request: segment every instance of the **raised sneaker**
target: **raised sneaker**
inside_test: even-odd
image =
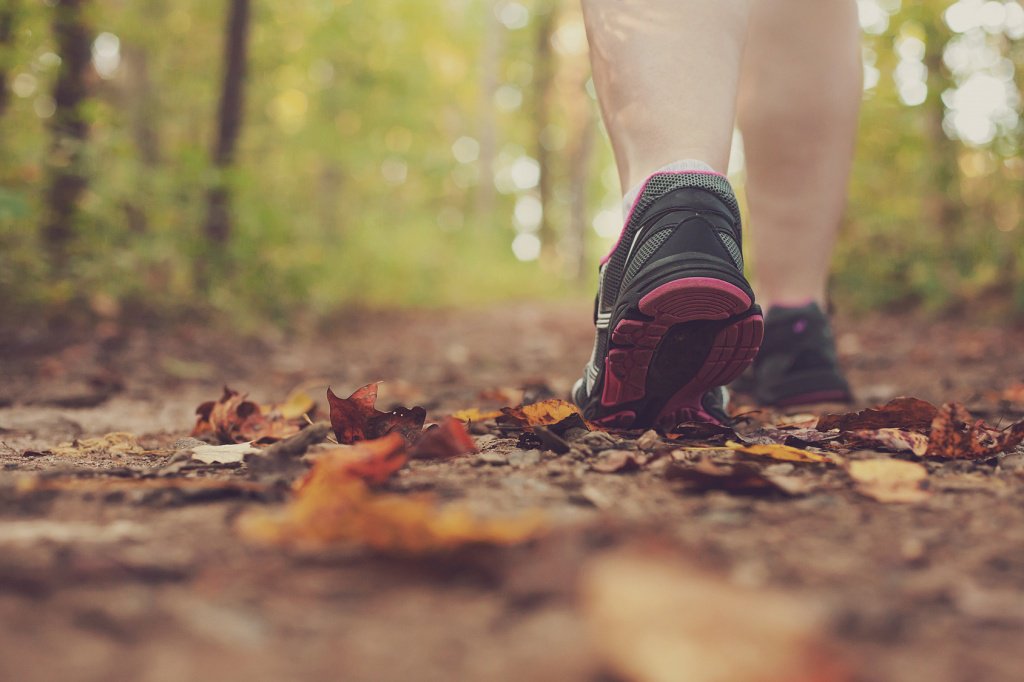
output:
[[[601,264],[595,310],[596,339],[592,355],[573,391],[573,398],[588,419],[607,426],[622,428],[658,427],[667,430],[686,421],[721,421],[725,413],[708,407],[721,401],[704,398],[706,393],[734,380],[754,360],[763,338],[764,320],[743,271],[739,206],[726,178],[706,171],[658,172],[647,179],[634,203],[618,243]]]

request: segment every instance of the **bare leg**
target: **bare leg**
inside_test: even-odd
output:
[[[611,139],[624,192],[644,180],[652,172],[669,163],[683,159],[697,159],[724,173],[728,162],[750,0],[582,0],[588,35],[593,72],[605,123]]]
[[[853,0],[754,0],[740,90],[739,121],[744,137],[748,175],[747,192],[753,224],[751,232],[759,296],[763,305],[797,305],[813,299],[824,307],[830,258],[845,204],[862,88],[862,72],[856,4]]]

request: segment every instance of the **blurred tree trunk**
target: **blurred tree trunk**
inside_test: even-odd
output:
[[[61,61],[53,94],[55,109],[49,125],[52,137],[48,161],[48,179],[41,231],[44,246],[50,259],[51,268],[59,276],[66,274],[71,243],[75,234],[74,223],[79,201],[87,186],[87,179],[82,167],[84,146],[89,132],[82,105],[88,94],[87,72],[90,67],[92,34],[86,22],[86,0],[56,0],[54,5],[52,29]]]
[[[539,231],[542,253],[550,253],[556,242],[551,216],[552,210],[553,176],[550,151],[545,143],[550,122],[550,111],[556,66],[551,40],[557,23],[558,0],[544,0],[537,8],[538,18],[534,64],[534,109],[533,113],[534,127],[535,152],[540,171],[538,187],[542,212]]]
[[[570,212],[569,229],[565,237],[566,255],[570,277],[577,282],[586,278],[586,251],[589,220],[588,207],[588,184],[590,177],[590,169],[594,146],[597,120],[588,98],[583,108],[585,119],[576,123],[579,133],[570,155]]]
[[[501,57],[503,52],[505,30],[497,15],[497,2],[489,2],[486,6],[487,13],[481,60],[478,115],[478,134],[479,148],[478,165],[480,173],[475,195],[474,212],[476,218],[488,220],[492,217],[495,201],[495,190],[493,172],[493,167],[497,152],[497,117],[494,101],[494,97],[500,78]]]
[[[949,246],[953,246],[962,216],[960,195],[959,144],[948,136],[943,127],[945,106],[941,98],[942,92],[952,86],[951,78],[945,73],[945,67],[942,61],[942,53],[945,42],[938,36],[929,31],[924,62],[929,72],[928,83],[929,93],[924,105],[926,118],[925,132],[931,153],[932,192],[928,198],[929,216],[933,225],[943,236]]]
[[[130,230],[138,234],[148,231],[148,217],[145,207],[145,201],[152,193],[151,171],[158,166],[161,158],[158,128],[159,103],[156,98],[149,66],[148,52],[145,47],[122,41],[122,68],[124,75],[124,86],[120,93],[120,106],[130,114],[132,135],[141,165],[147,170],[136,178],[135,194],[143,200],[134,199],[126,201],[123,206]]]
[[[5,0],[5,4],[0,7],[0,117],[4,114],[10,100],[10,89],[8,85],[8,60],[13,48],[15,40],[15,30],[17,14],[19,9],[19,0]]]
[[[125,73],[125,88],[123,106],[131,110],[131,128],[133,137],[140,159],[145,166],[151,168],[159,165],[161,155],[157,119],[159,112],[159,104],[155,95],[149,64],[149,54],[147,48],[122,41],[122,67]]]
[[[207,214],[202,232],[207,242],[207,250],[200,258],[198,279],[201,287],[206,288],[209,284],[211,261],[216,260],[223,264],[225,248],[231,233],[231,195],[225,172],[233,166],[244,106],[244,88],[246,75],[247,47],[250,19],[250,0],[230,0],[225,31],[223,78],[217,121],[217,134],[213,149],[213,162],[218,172],[216,181],[207,193]]]

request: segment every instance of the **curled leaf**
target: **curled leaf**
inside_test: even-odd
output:
[[[867,409],[853,413],[823,415],[818,421],[816,428],[821,431],[836,429],[843,431],[888,428],[898,428],[923,431],[928,429],[939,410],[933,405],[925,401],[911,397],[899,397],[880,407]]]
[[[191,433],[193,437],[212,435],[220,444],[228,444],[248,442],[271,443],[292,436],[307,425],[301,414],[296,417],[286,417],[283,412],[273,409],[266,411],[257,403],[248,399],[247,394],[242,394],[225,386],[220,400],[202,403],[196,410],[197,421]]]
[[[400,434],[392,433],[382,438],[363,442],[355,446],[343,446],[330,450],[318,459],[309,473],[297,483],[296,490],[301,493],[311,486],[326,488],[336,485],[341,486],[350,481],[355,480],[373,485],[382,485],[408,461],[407,444]]]
[[[412,449],[410,456],[415,459],[448,459],[463,454],[472,453],[477,451],[476,445],[461,421],[450,416],[440,423],[426,430]]]
[[[401,406],[390,412],[381,412],[375,408],[378,384],[374,383],[364,386],[345,399],[340,398],[328,387],[327,396],[330,407],[330,418],[332,427],[340,444],[352,444],[360,441],[377,439],[393,432],[400,433],[409,442],[413,442],[419,437],[427,413],[422,407],[405,408]]]
[[[942,406],[932,422],[927,455],[934,456],[968,459],[986,457],[1011,450],[1024,441],[1024,422],[1019,422],[1002,431],[990,427],[981,420],[975,420],[962,404],[949,403]]]
[[[408,459],[408,446],[402,435],[394,431],[386,437],[336,449],[318,460],[308,475],[297,487],[295,498],[282,513],[250,512],[239,519],[239,529],[250,540],[283,544],[311,544],[320,546],[343,542],[360,544],[385,552],[416,553],[449,550],[468,544],[514,544],[538,535],[544,525],[537,514],[502,520],[479,519],[462,507],[437,507],[430,497],[374,492],[368,484],[379,485],[388,480]]]

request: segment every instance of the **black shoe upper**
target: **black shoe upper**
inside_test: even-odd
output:
[[[766,316],[764,342],[749,374],[737,390],[751,393],[760,404],[777,405],[822,402],[845,402],[852,399],[849,386],[839,366],[834,340],[828,318],[815,302],[799,307],[771,307]]]

